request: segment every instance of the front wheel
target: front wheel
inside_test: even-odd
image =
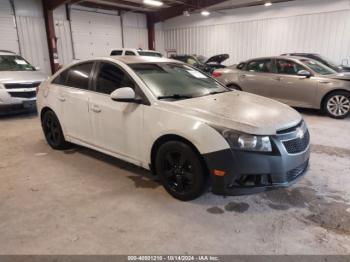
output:
[[[65,141],[61,126],[59,121],[57,117],[54,112],[49,110],[50,111],[46,111],[42,117],[42,128],[46,139],[48,143],[52,148],[62,150],[60,149],[65,149],[69,148],[69,143]]]
[[[350,111],[350,93],[342,91],[337,91],[332,93],[326,97],[324,105],[324,109],[330,117],[338,119],[342,119],[347,117],[349,115]]]
[[[206,170],[201,161],[200,157],[188,144],[178,141],[170,141],[162,144],[157,153],[155,161],[156,172],[159,176],[162,183],[167,192],[173,196],[173,197],[182,201],[187,201],[192,200],[202,195],[206,188],[207,182]]]

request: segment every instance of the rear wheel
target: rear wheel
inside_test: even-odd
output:
[[[202,163],[200,157],[190,146],[185,143],[178,141],[169,141],[160,146],[156,156],[155,162],[156,172],[159,176],[162,183],[167,192],[177,199],[184,201],[192,200],[200,196],[205,191],[207,183],[207,177],[205,173],[205,168]]]
[[[229,84],[228,86],[227,84],[227,88],[229,88],[231,90],[235,90],[242,91],[242,89],[237,85],[233,84]]]
[[[350,112],[350,93],[343,91],[337,91],[330,94],[326,97],[324,105],[324,109],[330,117],[338,119],[342,119],[348,116]]]
[[[50,111],[46,111],[42,117],[42,128],[45,135],[45,137],[48,143],[52,148],[62,150],[60,149],[65,149],[69,148],[70,144],[69,143],[65,141],[61,126],[59,121],[57,117],[53,111],[49,110]]]

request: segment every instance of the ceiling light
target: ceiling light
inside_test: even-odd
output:
[[[156,6],[158,7],[163,5],[163,2],[155,0],[143,0],[143,3],[147,5]]]
[[[272,4],[272,2],[266,2],[264,5],[267,7],[271,6]]]
[[[206,10],[202,10],[204,11],[201,11],[201,15],[204,16],[209,16],[210,14],[210,12]]]

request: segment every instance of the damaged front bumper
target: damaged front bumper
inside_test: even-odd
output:
[[[261,192],[276,188],[287,187],[296,182],[299,178],[305,174],[309,166],[310,152],[310,140],[309,133],[305,125],[303,137],[300,134],[300,129],[288,133],[284,133],[271,137],[271,142],[273,146],[273,151],[268,153],[243,151],[228,149],[203,155],[208,168],[211,171],[212,189],[213,194],[226,195],[241,195]]]

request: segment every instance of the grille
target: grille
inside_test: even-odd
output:
[[[36,96],[36,91],[31,91],[29,92],[10,92],[8,93],[12,96],[10,97],[23,98],[32,98]]]
[[[309,161],[307,161],[298,167],[293,169],[288,172],[287,173],[287,178],[288,182],[289,182],[295,179],[299,176],[304,173],[304,172],[307,168],[309,163]]]
[[[34,88],[38,87],[41,83],[42,82],[36,82],[32,83],[16,83],[4,84],[5,88],[8,89],[26,88]]]
[[[283,143],[288,153],[293,154],[300,153],[306,150],[309,144],[310,140],[310,138],[309,131],[307,130],[303,138],[296,138],[288,141],[284,141]]]

